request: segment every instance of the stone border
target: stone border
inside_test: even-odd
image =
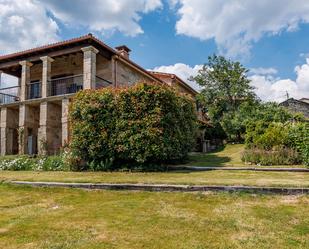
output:
[[[308,172],[309,174],[309,168],[278,168],[272,167],[274,168],[268,167],[263,168],[255,167],[210,167],[204,166],[206,167],[200,166],[169,166],[168,169],[171,170],[180,170],[199,171],[207,171],[218,170],[237,171],[258,171],[277,172]]]
[[[74,183],[52,182],[40,182],[18,181],[10,181],[9,183],[17,185],[24,185],[40,187],[56,187],[75,188],[90,189],[113,190],[120,190],[141,191],[164,192],[203,192],[207,191],[224,192],[244,192],[255,193],[278,194],[290,195],[303,194],[309,194],[309,188],[277,187],[269,187],[247,186],[233,186],[199,185],[179,185],[157,184],[130,184],[96,183]]]

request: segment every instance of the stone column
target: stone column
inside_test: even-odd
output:
[[[7,108],[5,107],[3,108],[1,108],[1,119],[0,128],[1,146],[1,156],[3,156],[7,154]]]
[[[96,55],[99,51],[95,48],[93,46],[90,46],[82,48],[83,53],[84,51],[83,68],[83,88],[86,89],[95,89],[96,79]]]
[[[51,79],[51,63],[55,60],[48,56],[45,56],[40,58],[41,59],[43,63],[42,74],[42,81],[41,94],[42,98],[45,98],[49,96],[49,90],[48,92],[49,87],[49,83]]]
[[[62,136],[62,146],[66,146],[69,141],[69,122],[68,118],[69,106],[69,99],[63,99],[62,102],[62,114],[61,118],[62,130],[61,132]]]
[[[19,147],[19,154],[27,154],[28,152],[28,140],[27,142],[28,133],[27,120],[29,117],[29,107],[24,104],[21,104],[19,108],[19,129],[18,133]]]
[[[27,99],[27,86],[30,82],[30,68],[32,65],[33,64],[27,61],[22,61],[19,63],[22,67],[21,79],[20,94],[20,101],[23,101]]]
[[[47,128],[48,116],[48,103],[46,102],[42,102],[40,105],[40,116],[38,134],[38,154],[42,155],[46,155],[48,151],[48,143],[47,132],[48,126]]]

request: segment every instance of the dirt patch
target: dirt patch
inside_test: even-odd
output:
[[[292,196],[282,196],[280,202],[286,204],[298,204],[300,200],[300,196],[296,196],[290,195]]]
[[[3,234],[8,232],[10,230],[7,228],[0,228],[0,234]]]

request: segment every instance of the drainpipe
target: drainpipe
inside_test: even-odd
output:
[[[112,57],[112,80],[114,87],[117,87],[118,83],[117,85],[117,57],[113,56]]]
[[[2,87],[2,73],[3,73],[0,69],[0,90]]]

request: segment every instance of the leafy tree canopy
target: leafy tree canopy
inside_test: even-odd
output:
[[[302,118],[291,114],[287,110],[275,103],[262,103],[255,94],[247,76],[248,70],[240,63],[226,59],[222,56],[213,55],[208,58],[208,61],[199,72],[197,76],[192,78],[195,81],[203,88],[198,97],[198,100],[202,110],[208,115],[215,127],[222,127],[229,140],[236,141],[243,141],[247,126],[259,121],[266,126],[272,122],[285,122],[289,120],[299,120]]]
[[[222,56],[213,55],[208,58],[208,61],[199,72],[197,76],[193,78],[202,88],[202,90],[198,98],[200,102],[205,108],[205,109],[212,121],[221,121],[224,113],[237,110],[240,104],[246,101],[256,101],[256,96],[253,91],[253,87],[250,85],[250,81],[247,77],[248,70],[240,63],[231,61],[226,59]]]

